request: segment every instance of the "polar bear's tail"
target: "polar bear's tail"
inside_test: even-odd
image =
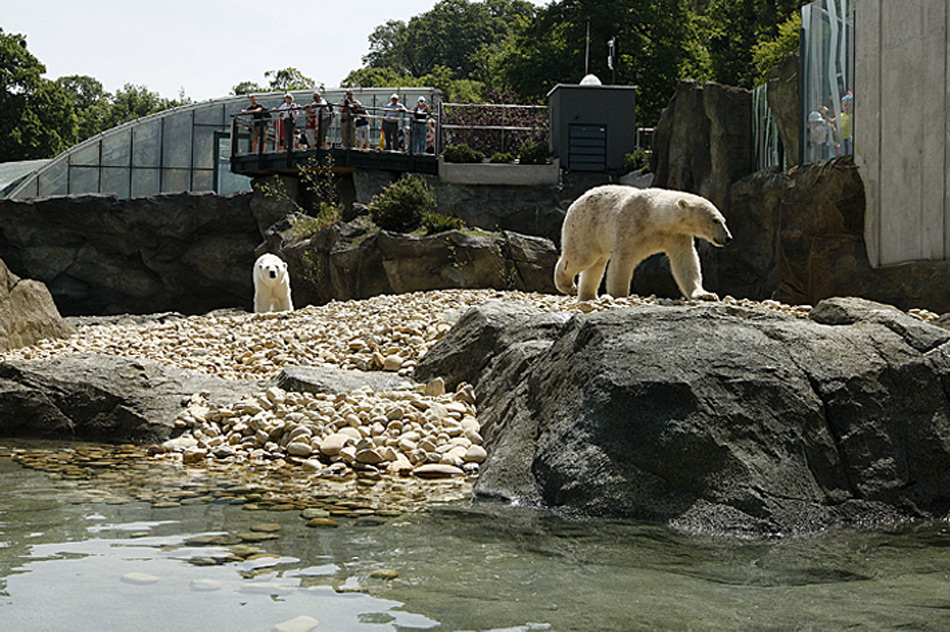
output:
[[[564,294],[575,294],[577,290],[574,281],[574,275],[568,273],[567,268],[567,262],[562,254],[557,263],[554,272],[554,282],[557,289]]]

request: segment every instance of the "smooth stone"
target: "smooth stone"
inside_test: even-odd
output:
[[[371,577],[390,580],[395,578],[399,576],[399,572],[393,569],[378,569],[371,572]]]
[[[312,452],[311,444],[300,441],[289,443],[286,449],[287,449],[288,454],[298,457],[309,457]]]
[[[197,579],[190,582],[190,590],[197,592],[210,592],[219,590],[223,587],[220,581],[209,579]]]
[[[383,364],[383,370],[392,372],[401,369],[406,360],[401,356],[397,354],[393,354],[386,357]]]
[[[138,585],[146,585],[156,583],[160,581],[159,577],[147,573],[139,572],[130,572],[122,576],[121,580],[126,583]]]
[[[487,451],[480,445],[475,444],[469,447],[464,456],[464,461],[468,462],[483,463],[487,458]]]
[[[206,449],[195,447],[189,447],[182,454],[182,461],[186,464],[193,464],[202,461],[207,456],[208,452]]]
[[[348,434],[340,433],[333,433],[326,437],[320,444],[320,451],[327,456],[334,456],[339,454],[340,452],[352,438]]]
[[[307,526],[312,528],[323,527],[335,527],[339,526],[339,522],[336,521],[329,518],[322,517],[318,517],[312,519],[308,521]]]
[[[381,454],[376,449],[364,449],[357,452],[355,456],[357,462],[366,464],[375,465],[385,460]]]
[[[274,523],[258,523],[250,526],[249,531],[256,532],[273,533],[281,530],[281,525]]]
[[[273,629],[273,632],[310,632],[316,628],[319,624],[318,620],[310,616],[302,615],[293,619],[276,624]]]
[[[189,448],[197,446],[198,441],[192,437],[186,436],[183,436],[165,441],[162,445],[166,451],[173,452],[182,452]]]
[[[445,384],[443,378],[437,377],[427,383],[425,387],[424,394],[431,397],[437,397],[445,394]]]
[[[327,510],[323,509],[315,508],[306,508],[301,513],[301,517],[308,520],[311,520],[315,518],[328,518],[330,514]]]
[[[460,468],[453,465],[441,463],[427,463],[414,469],[415,476],[422,478],[443,478],[460,476],[464,476],[464,471]]]

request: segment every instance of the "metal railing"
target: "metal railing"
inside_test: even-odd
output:
[[[251,114],[238,114],[233,117],[231,133],[231,151],[233,156],[257,153],[264,154],[291,151],[342,149],[358,151],[381,151],[416,154],[438,154],[440,147],[439,116],[437,112],[418,120],[411,111],[393,111],[378,107],[362,107],[363,112],[355,111],[344,115],[339,104],[328,104],[324,106],[296,105],[291,109],[283,110],[276,108],[266,109],[267,118],[256,118]],[[366,124],[356,124],[361,118]]]
[[[548,140],[549,132],[548,106],[507,104],[487,104],[441,103],[439,110],[441,146],[465,144],[489,156],[496,153],[517,152],[524,140]]]

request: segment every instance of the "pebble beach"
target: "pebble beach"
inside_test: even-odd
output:
[[[469,307],[488,301],[519,301],[543,310],[583,313],[643,305],[685,305],[693,302],[639,297],[578,302],[574,297],[498,290],[445,290],[394,295],[305,307],[296,311],[259,314],[228,312],[189,317],[174,315],[152,319],[117,318],[79,326],[78,333],[66,339],[48,340],[3,354],[4,359],[35,359],[90,352],[145,359],[228,379],[269,379],[288,366],[329,366],[366,371],[386,371],[406,378],[401,387],[377,393],[367,389],[332,395],[291,392],[272,387],[226,405],[214,405],[201,393],[191,394],[174,423],[179,435],[161,445],[143,446],[0,449],[26,465],[78,480],[80,488],[110,495],[106,500],[144,499],[160,506],[206,495],[251,506],[352,513],[353,506],[314,505],[314,497],[348,498],[357,493],[371,510],[405,509],[441,499],[464,497],[487,456],[480,430],[474,389],[466,383],[447,393],[440,378],[423,385],[412,381],[413,369],[421,357],[438,342]],[[145,482],[148,466],[203,482],[187,493],[174,483],[167,490]],[[726,297],[722,303],[770,308],[796,318],[806,318],[811,306],[791,306],[772,301],[757,302]],[[119,480],[106,491],[94,482],[104,474]],[[919,310],[911,313],[925,321],[937,315]]]

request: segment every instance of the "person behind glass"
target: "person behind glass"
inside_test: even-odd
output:
[[[425,153],[426,149],[426,135],[427,121],[432,113],[431,109],[428,105],[424,96],[420,96],[417,101],[416,105],[411,112],[413,116],[411,133],[412,153],[417,154]]]
[[[266,108],[258,102],[256,95],[250,95],[250,104],[246,109],[241,111],[241,115],[251,115],[253,119],[250,128],[251,153],[257,153],[259,144],[261,140],[265,124],[264,119],[268,116]]]
[[[275,127],[279,141],[279,151],[292,150],[294,141],[294,128],[295,124],[294,117],[297,113],[298,106],[294,103],[293,96],[289,93],[284,94],[284,102],[274,110],[278,113],[279,118],[275,123]]]
[[[368,112],[359,100],[355,100],[354,115],[354,120],[356,148],[363,151],[369,151],[369,123]]]
[[[355,107],[356,101],[351,90],[347,90],[343,99],[340,105],[341,136],[343,148],[348,149],[355,145]]]
[[[385,142],[385,149],[397,151],[401,149],[398,141],[398,130],[400,121],[403,113],[408,111],[399,101],[399,96],[394,93],[390,99],[390,103],[384,106],[383,131]]]
[[[841,100],[840,131],[844,155],[851,155],[853,152],[853,124],[852,120],[853,114],[853,95],[851,91],[847,91]]]
[[[327,150],[326,136],[331,123],[332,113],[332,106],[321,95],[318,91],[314,91],[313,96],[313,101],[309,106],[315,117],[315,124],[317,131],[317,145],[313,145]]]

